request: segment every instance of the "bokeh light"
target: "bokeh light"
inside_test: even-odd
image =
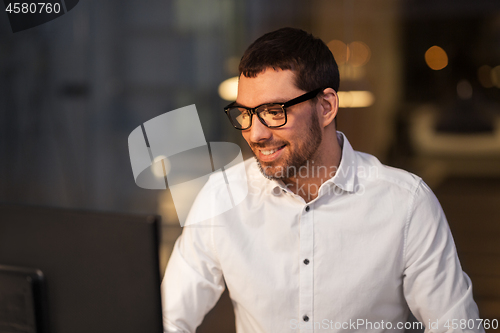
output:
[[[238,83],[238,81],[239,77],[237,76],[226,80],[221,83],[218,88],[218,92],[221,98],[228,101],[235,101],[237,97]]]
[[[331,40],[327,45],[334,56],[336,61],[339,66],[346,64],[350,65],[354,67],[359,67],[365,65],[369,60],[371,56],[371,51],[369,47],[364,43],[359,41],[354,41],[348,45],[343,42],[339,40]]]
[[[469,99],[472,97],[473,90],[471,85],[469,81],[464,79],[463,79],[459,81],[457,85],[457,94],[459,98],[464,100]]]
[[[490,77],[491,75],[491,80],[492,84],[498,88],[500,88],[500,65],[495,67],[491,70],[491,72]]]
[[[327,45],[330,50],[332,53],[336,61],[339,66],[345,64],[347,60],[349,57],[349,51],[346,44],[343,42],[339,40],[331,40]]]
[[[338,91],[339,103],[339,107],[344,108],[358,108],[367,107],[371,106],[374,102],[375,98],[373,93],[369,91]]]
[[[437,46],[431,46],[425,53],[425,60],[427,64],[431,69],[436,70],[440,70],[444,68],[448,65],[448,57],[446,53],[441,47]]]
[[[169,160],[164,155],[160,155],[156,157],[151,165],[152,172],[156,178],[161,178],[163,177],[170,172],[171,166]],[[162,162],[163,159],[163,164]]]
[[[357,41],[353,41],[355,42],[350,43],[348,47],[348,63],[354,67],[359,67],[365,65],[369,60],[371,56],[371,52],[369,47],[365,43]]]

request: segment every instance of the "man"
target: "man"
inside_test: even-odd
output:
[[[354,151],[345,136],[336,130],[335,118],[338,110],[338,69],[333,56],[322,41],[301,30],[286,28],[261,36],[247,49],[241,60],[237,101],[224,109],[233,126],[240,130],[256,157],[245,162],[250,192],[246,199],[233,209],[208,221],[209,227],[186,227],[176,243],[162,285],[165,332],[194,332],[204,316],[214,305],[224,289],[224,279],[234,306],[237,332],[388,331],[402,332],[410,310],[432,332],[469,330],[480,332],[477,307],[472,298],[471,281],[461,269],[448,225],[437,199],[419,177],[404,171],[384,166],[374,156]],[[456,324],[470,319],[475,323],[456,329]]]

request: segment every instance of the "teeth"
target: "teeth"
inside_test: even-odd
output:
[[[278,150],[278,147],[277,149],[269,150],[261,150],[261,153],[264,155],[268,155],[272,154]]]

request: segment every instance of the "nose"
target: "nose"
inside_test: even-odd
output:
[[[271,138],[272,134],[271,130],[268,127],[261,123],[260,119],[258,119],[258,116],[254,114],[252,119],[252,125],[249,130],[250,132],[249,139],[253,142],[261,142],[269,140]]]

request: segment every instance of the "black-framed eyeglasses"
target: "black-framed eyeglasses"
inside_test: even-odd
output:
[[[225,107],[224,110],[231,123],[236,129],[245,130],[251,127],[252,123],[252,115],[255,113],[262,124],[270,128],[277,128],[285,125],[287,121],[287,113],[286,108],[303,102],[313,98],[326,88],[319,88],[304,94],[284,103],[269,103],[260,105],[254,108],[250,108],[242,106],[235,105],[235,102],[232,103]]]

